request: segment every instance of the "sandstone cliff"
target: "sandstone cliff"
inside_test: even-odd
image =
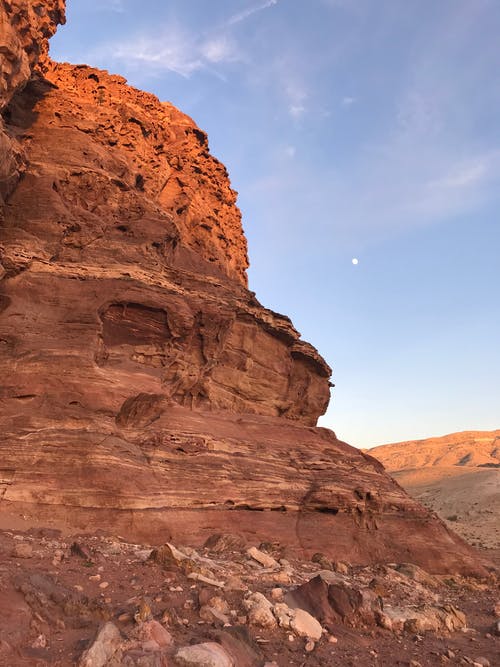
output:
[[[463,542],[403,492],[374,459],[338,441],[333,433],[313,426],[328,404],[330,369],[313,347],[302,340],[288,318],[263,308],[246,286],[247,253],[240,217],[225,169],[209,152],[207,138],[192,120],[170,105],[126,85],[125,79],[84,66],[44,63],[43,71],[36,67],[46,50],[45,39],[64,18],[63,3],[1,2],[0,14],[13,48],[2,52],[3,128],[1,192],[4,201],[0,222],[0,445],[2,449],[0,514],[5,523],[22,514],[30,523],[60,523],[74,528],[109,529],[159,542],[170,536],[199,544],[214,530],[233,530],[279,540],[309,554],[320,549],[332,556],[363,562],[406,557],[435,570],[475,569],[474,555]]]

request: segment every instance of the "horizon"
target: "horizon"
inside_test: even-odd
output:
[[[386,0],[374,7],[365,0],[316,0],[307,6],[297,0],[219,1],[208,7],[200,0],[189,3],[127,0],[69,1],[67,22],[50,41],[52,58],[86,63],[125,76],[130,83],[176,105],[208,133],[212,153],[226,165],[242,211],[250,258],[249,285],[264,306],[288,314],[303,337],[314,345],[333,368],[333,400],[318,425],[330,427],[340,439],[362,448],[465,431],[497,430],[498,422],[500,356],[497,349],[500,330],[499,194],[500,140],[497,120],[500,98],[496,70],[500,8],[488,0],[409,3]]]

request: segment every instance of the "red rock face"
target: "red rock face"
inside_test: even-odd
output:
[[[474,569],[474,558],[469,548],[419,505],[410,499],[373,459],[336,440],[333,433],[313,427],[329,402],[329,367],[312,346],[302,340],[288,318],[264,309],[246,287],[247,254],[240,216],[225,168],[209,153],[206,135],[173,106],[127,86],[123,79],[85,66],[46,64],[44,77],[37,73],[13,95],[3,114],[17,166],[4,184],[0,234],[0,441],[3,456],[0,465],[0,514],[5,522],[22,513],[32,522],[66,524],[73,528],[101,528],[159,542],[169,536],[200,544],[212,532],[232,530],[278,540],[308,554],[319,550],[356,563],[404,557],[436,570]],[[63,20],[62,3],[52,3],[50,18]]]
[[[65,0],[0,0],[0,112],[4,109],[14,94],[25,86],[35,69],[44,69],[47,61],[48,45],[48,38],[54,34],[58,24],[65,22]],[[24,157],[16,139],[5,127],[3,120],[0,116],[0,206],[15,186],[23,171],[24,165]]]

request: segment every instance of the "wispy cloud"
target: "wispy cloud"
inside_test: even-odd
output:
[[[135,69],[147,66],[155,71],[172,71],[184,77],[188,77],[195,71],[204,67],[204,60],[199,45],[193,44],[192,36],[176,26],[171,26],[164,31],[161,39],[152,40],[146,36],[124,42],[107,45],[95,55],[118,61],[126,62],[129,69]]]
[[[201,51],[203,55],[209,62],[216,63],[223,62],[229,60],[233,57],[234,51],[233,47],[225,36],[222,37],[211,39],[204,43],[201,47]]]
[[[121,13],[125,12],[124,0],[102,0],[96,4],[96,9],[103,11],[111,11]]]
[[[131,70],[137,70],[147,65],[149,71],[158,73],[170,71],[184,77],[189,77],[197,71],[204,70],[221,78],[224,78],[213,66],[238,61],[240,56],[232,39],[226,34],[207,36],[196,34],[185,29],[176,23],[172,22],[161,30],[161,35],[153,39],[148,35],[140,36],[126,41],[108,44],[94,52],[93,60],[112,60],[124,63]]]
[[[345,107],[349,107],[353,105],[357,100],[355,97],[349,96],[344,96],[341,100],[341,106]]]
[[[249,7],[246,9],[233,15],[226,21],[226,25],[231,26],[242,22],[249,18],[253,15],[259,12],[269,8],[278,4],[278,0],[266,0],[266,1]]]
[[[457,189],[470,188],[479,184],[487,178],[488,174],[488,163],[496,161],[493,156],[486,155],[476,159],[454,166],[449,173],[442,178],[429,183],[430,187],[448,189]]]
[[[256,14],[278,4],[278,0],[267,0],[251,6],[235,14],[216,26],[202,33],[196,33],[183,28],[179,23],[172,21],[156,32],[158,36],[140,35],[128,40],[108,44],[95,51],[91,56],[95,59],[108,59],[123,62],[131,69],[137,69],[147,64],[153,72],[170,71],[184,77],[189,77],[195,72],[204,70],[221,78],[225,77],[214,66],[244,60],[232,36],[231,29]],[[106,0],[102,8],[123,11],[123,0]],[[301,110],[297,109],[296,113],[300,115]]]

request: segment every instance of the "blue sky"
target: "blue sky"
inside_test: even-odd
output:
[[[332,428],[342,439],[361,447],[467,429],[500,428],[500,41],[500,4],[495,0],[156,0],[68,0],[68,22],[52,40],[51,53],[55,59],[86,63],[125,75],[130,83],[178,106],[208,132],[212,153],[226,164],[238,196],[250,253],[250,286],[264,305],[291,316],[302,336],[314,344],[333,367],[335,387],[328,414],[319,422]]]

